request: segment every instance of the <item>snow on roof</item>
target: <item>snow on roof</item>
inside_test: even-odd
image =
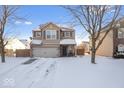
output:
[[[28,41],[25,39],[20,39],[21,42],[26,45],[28,44]]]
[[[62,28],[61,31],[73,31],[73,30]]]
[[[73,39],[64,39],[60,41],[60,44],[66,45],[69,44],[76,44],[76,41]]]
[[[64,30],[69,31],[67,30],[73,31],[74,30],[72,26],[68,24],[56,24],[59,28],[60,26],[60,28],[63,32]]]
[[[32,31],[41,31],[41,29],[39,28],[37,28]]]
[[[62,31],[74,31],[74,29],[70,28],[60,27]]]
[[[32,40],[32,44],[38,44],[36,45],[42,44],[42,40]]]

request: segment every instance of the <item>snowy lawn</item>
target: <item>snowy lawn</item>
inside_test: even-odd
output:
[[[90,61],[90,56],[84,56],[80,57],[76,57],[50,58],[38,58],[32,62],[28,64],[22,64],[31,58],[7,58],[7,62],[5,63],[0,63],[0,87],[23,87],[29,88],[33,87],[44,88],[44,87],[55,88],[59,87],[62,88],[73,88],[71,87],[78,88],[99,88],[97,87],[104,88],[113,88],[120,87],[124,88],[124,59],[115,59],[108,57],[103,57],[97,56],[96,61],[97,64],[91,64]]]

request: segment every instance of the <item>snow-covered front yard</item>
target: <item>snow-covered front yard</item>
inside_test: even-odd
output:
[[[56,87],[65,88],[70,88],[74,87],[78,88],[82,88],[87,87],[85,88],[100,87],[100,88],[103,87],[107,88],[114,87],[123,87],[124,89],[124,59],[115,59],[108,57],[103,57],[97,56],[96,61],[97,64],[91,64],[90,61],[90,56],[84,56],[80,57],[76,57],[48,58],[37,58],[36,60],[29,64],[22,64],[31,58],[11,58],[7,57],[7,62],[5,63],[0,63],[0,87],[19,87],[25,88],[38,87],[45,88],[43,87],[54,88],[58,88]]]

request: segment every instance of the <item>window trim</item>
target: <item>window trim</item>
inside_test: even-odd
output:
[[[71,32],[67,31],[64,32],[64,37],[71,37]],[[67,34],[68,32],[68,36]]]
[[[35,31],[35,36],[38,37],[41,37],[41,33],[42,32],[38,31],[36,32]],[[40,33],[40,36],[37,34],[38,33]]]
[[[45,30],[46,34],[45,37],[46,35],[46,40],[56,40],[57,38],[57,31],[56,30],[46,30],[46,32]],[[50,33],[50,38],[47,37],[47,32],[49,31]],[[55,35],[55,38],[53,38],[53,35]],[[55,34],[53,34],[54,31]]]
[[[124,52],[124,44],[118,44],[118,52],[123,52]],[[120,49],[119,50],[119,48],[120,48]],[[120,50],[121,50],[122,51],[120,51]]]

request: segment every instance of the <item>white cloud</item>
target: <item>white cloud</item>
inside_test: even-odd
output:
[[[15,24],[21,24],[23,22],[19,21],[15,21]]]
[[[31,25],[33,23],[30,21],[23,21],[25,22],[21,21],[15,21],[15,24],[20,24]]]
[[[27,25],[31,25],[32,23],[33,22],[27,21],[23,22]]]

